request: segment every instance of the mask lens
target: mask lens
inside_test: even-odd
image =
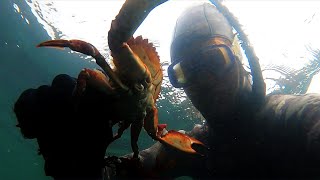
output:
[[[229,69],[233,65],[234,57],[233,53],[232,52],[228,47],[219,45],[220,46],[209,47],[201,52],[199,55],[197,60],[192,60],[194,65],[199,66],[197,69],[210,72],[211,73],[216,76],[220,76],[221,75]]]
[[[229,47],[225,45],[213,45],[206,48],[195,55],[191,58],[186,58],[182,60],[176,62],[172,64],[168,67],[168,73],[170,81],[173,86],[177,88],[186,87],[190,83],[190,79],[194,73],[197,73],[201,71],[206,71],[215,76],[220,76],[232,67],[234,59],[234,55]]]
[[[183,87],[187,84],[187,80],[185,76],[185,74],[181,66],[181,63],[177,61],[177,63],[172,64],[168,67],[168,71],[169,79],[171,83],[174,87],[179,88]]]

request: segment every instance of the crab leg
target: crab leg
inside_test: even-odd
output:
[[[93,70],[85,68],[84,68],[78,75],[76,87],[73,92],[74,95],[79,96],[83,93],[88,85],[88,84],[92,87],[101,91],[107,94],[113,94],[115,93],[114,89],[110,84],[109,80],[105,75],[104,73],[99,70]]]
[[[74,51],[89,55],[95,58],[96,62],[103,70],[115,84],[125,91],[128,91],[128,87],[124,85],[121,81],[116,75],[108,64],[105,59],[95,47],[91,44],[84,41],[78,40],[51,40],[49,41],[45,41],[36,46],[39,47],[51,47],[60,48],[67,47]]]
[[[131,130],[130,128],[131,136],[131,145],[134,155],[133,153],[133,158],[138,158],[139,153],[138,142],[139,137],[141,130],[143,126],[143,118],[141,119],[139,119],[135,121],[131,124]]]

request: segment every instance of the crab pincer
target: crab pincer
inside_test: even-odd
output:
[[[83,53],[84,54],[89,55],[95,58],[101,55],[97,49],[91,44],[87,42],[80,40],[65,40],[62,39],[58,40],[51,40],[43,42],[37,45],[37,47],[53,47],[60,48],[67,47],[71,49],[72,50]]]
[[[127,91],[128,91],[128,89],[121,81],[113,71],[112,69],[106,61],[104,57],[102,56],[97,48],[91,44],[87,42],[80,40],[75,40],[77,39],[71,40],[66,40],[60,39],[58,40],[51,40],[43,42],[37,45],[37,47],[51,47],[60,49],[66,47],[71,49],[71,50],[91,56],[96,60],[96,62],[103,70],[113,82],[116,86],[120,87],[120,90]],[[93,74],[98,74],[95,72],[91,73],[91,71],[86,69],[86,73]],[[102,81],[107,81],[103,79]],[[110,84],[106,85],[109,86],[109,85]]]
[[[173,130],[171,130],[166,134],[161,137],[159,137],[159,141],[163,144],[165,144],[176,149],[180,150],[180,151],[192,154],[198,154],[202,156],[205,154],[205,151],[207,148],[203,143],[196,139],[186,135],[180,132]]]

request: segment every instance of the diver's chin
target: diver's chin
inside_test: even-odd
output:
[[[200,110],[202,110],[198,108],[200,108],[203,104],[208,104],[205,102],[209,102],[211,101],[210,99],[211,95],[208,93],[211,93],[210,90],[212,87],[204,85],[198,85],[200,84],[194,85],[196,84],[189,86],[184,88],[184,90],[188,97],[191,101],[195,107]]]

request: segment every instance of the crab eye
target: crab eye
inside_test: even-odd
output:
[[[142,84],[138,83],[134,85],[134,88],[138,91],[140,92],[144,90],[144,86]]]
[[[145,79],[146,83],[151,83],[151,78],[149,77]]]

